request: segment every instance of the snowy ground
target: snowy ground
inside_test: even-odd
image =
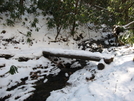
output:
[[[56,35],[55,30],[48,30],[44,24],[45,20],[40,16],[40,22],[38,26],[40,29],[38,33],[34,28],[28,28],[29,22],[24,25],[22,23],[18,23],[13,27],[6,26],[0,25],[0,33],[4,30],[7,32],[0,34],[0,55],[9,54],[14,56],[8,59],[0,57],[0,98],[5,98],[6,96],[6,101],[23,101],[33,94],[32,90],[33,91],[37,89],[34,88],[34,82],[44,78],[44,83],[48,82],[43,76],[51,74],[57,75],[61,69],[56,68],[56,67],[51,65],[51,61],[46,58],[42,56],[42,51],[48,49],[55,52],[54,48],[59,52],[63,52],[65,48],[65,50],[69,50],[70,53],[76,51],[76,53],[81,52],[78,48],[77,44],[80,42],[74,41],[72,37],[68,36],[66,31],[61,32],[65,34],[59,35],[59,39],[68,38],[68,41],[64,42],[62,39],[58,42],[53,42]],[[134,101],[134,61],[133,62],[134,55],[134,47],[130,47],[124,46],[124,47],[104,49],[101,55],[110,56],[108,55],[114,56],[114,61],[110,64],[105,64],[105,69],[101,70],[98,70],[97,67],[98,62],[89,61],[87,65],[84,68],[77,71],[71,75],[68,81],[69,85],[62,89],[50,92],[51,94],[46,101]],[[4,74],[9,71],[9,70],[12,65],[15,65],[18,69],[18,73],[12,75],[8,74],[10,73]],[[89,34],[88,29],[83,36],[85,36],[85,39],[91,37],[95,38],[96,37],[98,33],[92,32]],[[25,36],[30,29],[33,35],[29,38],[32,40],[31,44],[26,41],[28,37]],[[21,57],[27,57],[31,60],[20,62],[19,59]],[[6,39],[12,39],[11,41],[7,41]],[[69,61],[68,58],[64,60]],[[93,80],[90,78],[94,76]],[[36,74],[35,78],[32,77]],[[28,22],[29,20],[33,18],[29,18]],[[0,21],[3,23],[3,20]],[[79,32],[82,33],[83,31]],[[19,33],[22,32],[23,34]],[[37,72],[40,71],[40,73]]]
[[[117,51],[113,53],[118,55],[114,58],[114,62],[109,65],[106,65],[104,70],[97,70],[96,63],[91,63],[82,69],[76,72],[72,75],[68,81],[69,84],[70,82],[70,85],[60,90],[55,91],[51,92],[51,96],[46,100],[49,101],[133,101],[134,97],[133,95],[134,93],[134,63],[132,60],[134,56],[133,49],[134,48],[130,49],[126,48],[128,49],[117,50]],[[95,75],[95,78],[92,80],[89,79],[93,76],[91,75]]]

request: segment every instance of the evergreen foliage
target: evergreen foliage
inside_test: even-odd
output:
[[[18,73],[18,68],[16,66],[12,65],[10,68],[9,73],[12,75],[16,73]]]
[[[0,13],[5,13],[9,16],[7,20],[7,25],[13,26],[14,25],[16,20],[21,20],[22,15],[23,15],[26,13],[33,14],[37,17],[40,13],[41,12],[37,12],[40,10],[44,16],[45,18],[47,15],[47,22],[48,28],[56,28],[57,30],[57,35],[55,38],[56,40],[60,33],[61,29],[70,29],[70,34],[73,35],[76,33],[80,25],[86,24],[89,22],[93,23],[98,26],[97,27],[97,28],[101,26],[100,25],[104,24],[110,27],[111,27],[114,25],[123,25],[128,23],[134,20],[134,1],[132,0],[0,0]],[[36,25],[38,22],[38,20],[35,16],[35,19],[31,23],[31,27],[35,27],[37,32],[38,30],[39,32],[39,27],[38,29]],[[134,24],[132,24],[131,27],[134,27]]]
[[[134,41],[134,34],[130,33],[126,33],[128,34],[125,34],[119,37],[119,40],[122,42],[120,43],[127,44],[133,45]]]

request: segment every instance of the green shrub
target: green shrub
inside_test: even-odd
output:
[[[119,37],[120,42],[122,42],[124,44],[128,44],[133,45],[134,43],[134,34],[130,33],[127,33]]]
[[[10,68],[10,70],[8,72],[12,75],[16,73],[18,73],[18,68],[16,66],[12,65]]]
[[[33,41],[29,38],[27,38],[27,42],[30,43]]]
[[[31,37],[32,34],[29,30],[27,33],[27,37]]]
[[[6,22],[8,26],[14,26],[14,24],[15,24],[13,20],[7,19]]]
[[[33,22],[31,23],[31,27],[35,27],[36,29],[36,24],[40,22],[39,21],[37,18],[34,18]]]

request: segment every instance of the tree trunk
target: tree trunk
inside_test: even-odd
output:
[[[71,32],[71,35],[74,35],[76,26],[76,21],[77,21],[76,17],[78,14],[78,10],[79,0],[76,0],[75,6],[76,4],[76,6],[73,12],[74,12],[73,20]]]
[[[22,6],[23,6],[23,1],[25,0],[20,0],[19,4]]]
[[[98,57],[96,54],[97,53],[95,53],[84,51],[80,50],[82,51],[77,52],[77,54],[75,53],[76,51],[75,50],[71,51],[67,50],[69,51],[66,50],[65,52],[64,50],[62,51],[56,52],[56,49],[55,52],[52,51],[48,49],[49,50],[44,50],[43,52],[43,56],[46,57],[52,56],[59,57],[69,58],[76,59],[88,60],[95,61],[101,61],[99,60],[104,59],[105,63],[109,64],[113,61],[113,57],[105,57],[101,54],[100,53]]]
[[[20,13],[23,14],[24,14],[24,1],[26,0],[20,0],[19,3]]]
[[[61,29],[61,27],[57,26],[57,34],[55,38],[55,42],[56,41],[60,33]]]
[[[75,31],[76,24],[75,23],[75,18],[73,24],[71,31],[71,35],[74,35]]]

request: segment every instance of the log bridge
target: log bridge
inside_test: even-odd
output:
[[[47,49],[43,50],[43,56],[46,57],[52,56],[57,57],[62,57],[67,58],[78,59],[87,60],[96,61],[100,61],[102,58],[106,64],[111,64],[109,63],[113,62],[113,60],[114,58],[108,54],[106,55],[102,54],[98,52],[93,52],[95,53],[91,52],[82,50],[70,50],[56,49]]]

